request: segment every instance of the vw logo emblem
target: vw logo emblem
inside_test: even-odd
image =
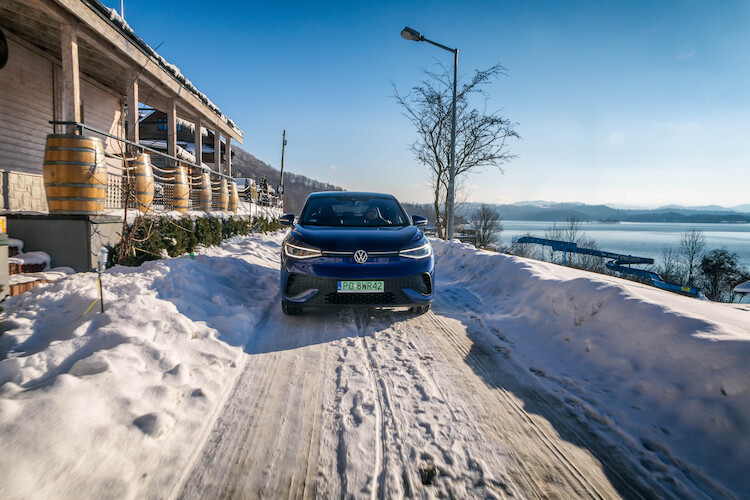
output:
[[[368,255],[366,251],[362,250],[357,250],[354,254],[354,259],[356,262],[361,264],[366,262],[368,258]]]

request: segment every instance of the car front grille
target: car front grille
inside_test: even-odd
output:
[[[402,277],[381,279],[384,283],[384,293],[337,293],[337,278],[324,278],[290,272],[284,292],[287,297],[294,297],[312,289],[319,289],[318,293],[307,303],[321,305],[329,304],[344,305],[390,305],[409,304],[413,303],[401,290],[407,287],[427,296],[432,293],[432,281],[429,272]]]

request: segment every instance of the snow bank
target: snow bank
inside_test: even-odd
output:
[[[506,343],[515,360],[525,365],[583,417],[622,429],[669,464],[691,463],[736,491],[750,492],[750,442],[747,438],[750,426],[750,307],[734,306],[693,299],[624,280],[517,257],[478,250],[462,243],[433,240],[438,261],[439,285],[466,291],[455,299],[482,313],[482,321]]]
[[[270,303],[277,300],[280,233],[262,238],[233,238],[219,248],[202,249],[194,260],[186,257],[147,263],[138,268],[115,267],[103,274],[105,314],[98,314],[99,304],[84,314],[97,296],[96,273],[77,273],[6,301],[6,333],[0,339],[0,498],[95,498],[164,496],[180,473],[215,408],[219,407],[240,366],[242,350]]]

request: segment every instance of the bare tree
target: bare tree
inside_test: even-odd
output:
[[[469,223],[475,234],[475,243],[476,247],[481,248],[492,246],[497,242],[503,229],[502,218],[498,212],[488,205],[484,203],[472,213],[469,219]]]
[[[394,85],[394,98],[404,109],[404,113],[416,127],[419,139],[409,147],[419,162],[429,168],[428,179],[432,189],[438,237],[444,237],[445,215],[448,198],[451,140],[452,90],[452,71],[441,64],[439,72],[424,71],[425,79],[406,96],[400,95]],[[498,77],[506,74],[506,70],[498,64],[486,70],[477,70],[472,79],[457,91],[456,120],[455,179],[484,167],[491,166],[498,167],[516,157],[510,153],[509,140],[519,138],[514,128],[516,124],[501,116],[499,112],[489,113],[472,108],[468,98],[476,95],[484,97],[486,102],[488,94],[482,87]]]
[[[575,244],[580,248],[585,248],[595,250],[599,250],[598,244],[584,233],[582,229],[582,224],[579,218],[574,216],[569,216],[565,223],[560,225],[553,223],[553,226],[545,231],[545,238],[553,240],[569,242]],[[601,257],[585,254],[569,253],[564,256],[566,266],[602,273],[606,273],[606,267]],[[555,253],[551,246],[545,251],[550,262],[557,263],[563,263],[562,259],[555,259]]]
[[[537,245],[532,244],[528,243],[519,243],[515,238],[509,253],[516,256],[535,259],[538,260],[544,260],[544,255],[540,255]],[[528,232],[521,236],[527,237],[531,237],[535,236]]]
[[[553,240],[562,241],[579,244],[585,236],[581,229],[581,222],[576,216],[569,216],[564,224],[559,225],[555,221],[552,226],[545,231],[545,238]],[[555,257],[555,253],[551,246],[547,251],[549,256],[549,262],[556,263],[562,263],[562,260],[556,262]],[[572,258],[570,255],[565,258]],[[566,264],[571,261],[566,260]]]
[[[657,271],[666,282],[678,283],[681,280],[680,257],[678,250],[673,246],[662,246],[661,253],[661,265],[658,267]]]
[[[604,259],[602,257],[586,254],[576,254],[571,260],[571,267],[599,273],[606,274],[607,270]],[[579,238],[577,243],[580,248],[585,248],[593,250],[600,250],[600,248],[596,242],[596,241],[589,237],[585,236]]]
[[[701,257],[705,247],[705,237],[702,231],[696,230],[691,230],[682,234],[679,241],[680,253],[680,259],[685,271],[685,281],[688,286],[695,286],[696,279],[699,272]]]

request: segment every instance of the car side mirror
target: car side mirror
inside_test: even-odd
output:
[[[292,226],[294,223],[295,215],[293,214],[284,214],[278,219],[280,224],[284,226]]]
[[[420,226],[426,226],[427,222],[427,219],[421,216],[417,215],[412,215],[411,217],[414,225],[419,227]]]

